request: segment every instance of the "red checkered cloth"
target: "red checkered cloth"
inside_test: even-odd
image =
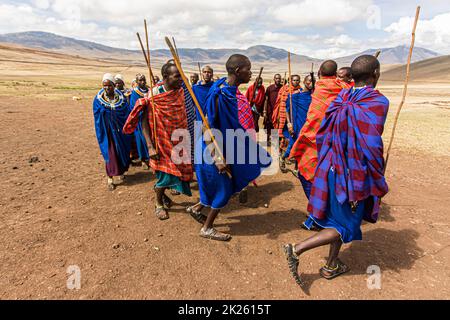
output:
[[[250,104],[248,100],[238,89],[237,91],[237,95],[236,95],[238,102],[238,116],[239,122],[245,130],[254,129],[255,129],[255,125],[254,123],[253,116]]]
[[[151,167],[156,171],[161,171],[178,177],[183,181],[191,181],[193,177],[193,169],[191,159],[190,150],[186,150],[188,154],[186,155],[182,154],[176,155],[174,148],[183,141],[172,141],[171,138],[174,131],[178,129],[185,129],[187,134],[189,135],[187,120],[186,109],[184,102],[184,91],[182,89],[169,91],[154,96],[157,137],[159,160],[150,160]],[[129,134],[133,133],[139,121],[139,113],[146,109],[148,113],[148,118],[152,137],[154,130],[153,115],[151,103],[151,98],[146,97],[138,100],[123,129],[124,133]],[[171,159],[185,159],[181,164],[176,163]]]
[[[350,88],[349,84],[337,79],[334,77],[322,77],[316,84],[314,93],[312,95],[312,101],[307,115],[307,119],[291,151],[289,158],[294,158],[297,160],[299,173],[308,181],[313,181],[318,159],[316,141],[316,136],[326,112],[331,103],[334,101],[343,88]]]
[[[264,86],[262,84],[262,86],[258,88],[258,93],[256,94],[255,95],[256,85],[254,82],[247,90],[245,95],[251,106],[255,105],[256,109],[257,109],[258,113],[262,113],[264,108],[265,96],[266,91]]]
[[[293,92],[298,91],[301,87],[292,87],[294,86],[289,87],[289,85],[285,85],[280,89],[275,107],[273,112],[272,119],[274,126],[274,128],[279,129],[279,135],[282,136],[283,134],[283,129],[286,123],[286,103],[288,98],[291,91]]]

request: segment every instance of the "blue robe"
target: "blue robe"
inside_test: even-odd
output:
[[[283,135],[289,140],[289,144],[284,157],[288,158],[290,154],[292,148],[295,143],[296,142],[301,130],[304,125],[306,121],[308,111],[312,100],[311,96],[311,92],[302,92],[292,94],[292,102],[293,106],[292,113],[293,120],[292,118],[294,133],[293,138],[289,133],[288,129],[286,124],[283,130]],[[286,104],[286,114],[290,114],[290,100],[289,95]]]
[[[108,131],[113,139],[117,157],[121,164],[124,168],[128,167],[130,160],[130,156],[131,136],[123,134],[122,130],[129,114],[129,106],[127,100],[119,90],[115,90],[115,94],[118,96],[118,100],[114,107],[112,108],[111,104],[102,97],[104,91],[102,88],[94,99],[93,104],[93,109],[95,125],[95,129],[98,143],[103,157],[106,163],[110,162],[108,150]]]
[[[193,86],[192,88],[195,95],[201,107],[204,114],[206,114],[205,107],[208,93],[212,86],[213,86],[214,82],[213,83],[212,81],[207,84],[198,84]],[[197,109],[196,111],[197,121],[202,121],[201,117]]]
[[[134,133],[134,136],[136,141],[136,145],[139,156],[141,160],[145,161],[149,159],[149,154],[146,141],[144,136],[141,121],[142,123],[142,114],[140,114],[139,119],[138,125]],[[130,112],[134,107],[137,101],[141,98],[148,92],[148,90],[144,91],[137,86],[132,92],[129,99],[130,101]]]
[[[212,85],[206,100],[205,109],[211,128],[220,131],[223,137],[221,147],[222,152],[231,170],[232,178],[225,174],[220,174],[215,164],[210,164],[208,156],[203,156],[208,153],[206,144],[201,137],[196,144],[196,157],[197,177],[199,185],[200,197],[200,201],[204,206],[216,209],[220,209],[226,206],[232,195],[241,191],[251,182],[261,175],[263,169],[268,168],[271,164],[272,159],[268,153],[258,144],[250,138],[236,137],[229,139],[226,136],[226,130],[241,130],[241,134],[245,131],[239,122],[238,111],[237,90],[237,86],[229,86],[226,82],[226,78],[223,78]]]

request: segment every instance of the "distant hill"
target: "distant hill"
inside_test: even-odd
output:
[[[406,64],[409,53],[409,47],[405,46],[398,46],[393,48],[371,49],[364,51],[360,53],[336,59],[336,61],[340,64],[350,65],[353,60],[358,56],[364,54],[374,55],[376,51],[380,50],[382,51],[379,59],[382,64]],[[415,47],[413,53],[412,62],[416,62],[427,59],[434,58],[440,56],[440,54],[430,50],[418,47]]]
[[[13,33],[0,35],[0,42],[16,44],[27,47],[51,50],[65,53],[89,56],[98,57],[103,57],[110,55],[115,56],[133,53],[133,51],[122,49],[114,48],[92,42],[60,36],[52,33],[33,31],[29,32]]]
[[[443,80],[450,81],[450,55],[447,55],[421,61],[411,64],[410,79],[413,81],[419,81],[423,80],[430,81],[441,81]],[[391,69],[383,73],[381,79],[384,81],[402,81],[405,79],[406,71],[406,66],[404,65],[399,67]]]
[[[106,59],[120,59],[126,61],[142,61],[142,52],[135,50],[129,50],[110,47],[92,42],[65,37],[50,33],[31,31],[32,32],[13,33],[0,35],[0,42],[11,43],[33,48],[37,48],[55,51],[63,53]],[[232,53],[241,53],[247,55],[255,64],[259,65],[266,64],[270,65],[286,63],[287,59],[287,52],[286,50],[263,45],[256,45],[245,50],[235,49],[205,49],[197,48],[189,49],[179,48],[180,57],[188,64],[200,63],[223,64]],[[380,59],[383,64],[405,64],[408,54],[408,48],[404,46],[392,48],[383,48]],[[306,56],[292,54],[292,60],[293,64],[305,68],[312,63],[316,63],[316,71],[318,65],[322,60]],[[413,62],[436,57],[440,55],[438,53],[422,48],[416,47],[414,53]],[[348,65],[352,62],[354,58],[362,54],[371,54],[375,53],[376,49],[371,49],[358,54],[335,59],[341,65]],[[171,58],[170,51],[163,49],[160,49],[152,51],[153,56],[161,61]]]

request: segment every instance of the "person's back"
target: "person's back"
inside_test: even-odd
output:
[[[200,194],[200,202],[194,206],[187,208],[192,217],[203,225],[199,235],[205,238],[222,241],[227,241],[231,239],[230,235],[222,233],[213,228],[213,224],[221,209],[226,206],[233,194],[240,192],[252,181],[260,175],[263,169],[269,167],[271,163],[270,155],[252,139],[248,139],[247,129],[252,127],[253,120],[249,103],[245,97],[238,89],[240,84],[249,83],[251,76],[251,62],[246,56],[236,54],[230,57],[226,64],[228,77],[218,80],[212,85],[207,98],[205,109],[210,127],[221,134],[223,139],[216,140],[220,151],[214,148],[212,153],[210,139],[203,137],[200,148],[196,151],[196,169]],[[256,150],[257,162],[253,163],[254,154],[250,154],[249,150]],[[210,208],[208,216],[202,214],[201,212],[205,207]],[[230,134],[236,135],[228,140]]]
[[[322,66],[320,79],[316,82],[311,104],[308,112],[306,121],[301,131],[297,140],[294,145],[290,154],[290,158],[295,158],[298,164],[299,172],[307,181],[312,181],[314,177],[314,173],[317,165],[316,135],[319,129],[328,107],[336,98],[342,89],[351,87],[350,85],[336,78],[337,64],[333,61],[327,61]],[[331,66],[326,66],[328,62]]]
[[[326,265],[320,269],[320,275],[324,278],[330,280],[349,271],[349,267],[338,258],[342,244],[362,239],[361,225],[363,220],[375,223],[378,217],[380,198],[387,194],[388,188],[384,175],[385,168],[382,135],[390,102],[376,88],[380,75],[380,64],[374,56],[365,55],[356,58],[352,65],[355,88],[344,89],[327,110],[317,135],[318,163],[310,198],[308,211],[312,213],[311,217],[323,230],[311,237],[295,245],[289,244],[284,246],[291,273],[298,284],[303,284],[298,272],[299,260],[302,254],[312,249],[330,244],[330,252]]]

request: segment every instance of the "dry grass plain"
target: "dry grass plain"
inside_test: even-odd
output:
[[[304,255],[301,266],[308,287],[305,293],[297,287],[288,272],[281,245],[307,237],[309,233],[298,228],[306,212],[306,201],[299,183],[293,176],[278,174],[260,179],[258,188],[250,188],[248,205],[242,207],[235,198],[217,221],[219,229],[230,232],[234,237],[230,243],[209,242],[198,237],[199,225],[183,212],[182,206],[196,201],[197,193],[192,198],[176,197],[178,205],[168,221],[160,222],[154,217],[152,188],[154,175],[137,167],[130,168],[127,182],[112,192],[107,192],[103,162],[95,139],[91,101],[97,91],[103,72],[123,72],[128,79],[145,68],[61,55],[45,55],[39,52],[9,51],[0,47],[0,151],[0,222],[0,299],[218,299],[449,299],[450,288],[450,226],[448,220],[450,193],[450,86],[448,82],[413,82],[401,117],[387,174],[390,192],[384,199],[381,220],[376,225],[363,225],[364,241],[344,247],[342,258],[353,268],[349,274],[330,282],[319,278],[318,271],[328,253],[325,247]],[[379,88],[392,102],[385,138],[388,143],[393,116],[400,100],[402,86],[401,82],[382,82]],[[368,290],[366,268],[378,264],[382,272],[382,290]],[[81,267],[81,290],[68,290],[66,270],[71,264]],[[32,156],[39,157],[39,162],[29,163]],[[81,101],[72,101],[73,96],[81,97]]]

